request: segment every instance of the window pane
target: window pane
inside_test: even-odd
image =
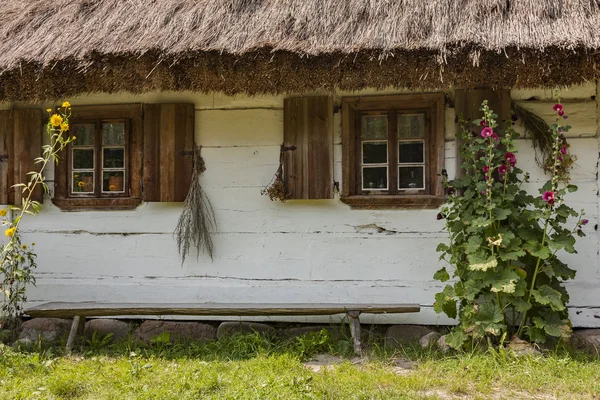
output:
[[[419,163],[424,162],[424,155],[423,142],[399,142],[399,163]]]
[[[109,172],[103,172],[103,186],[102,188],[103,192],[124,192],[124,171],[111,171]]]
[[[123,123],[108,123],[103,125],[103,145],[115,145],[117,146],[125,144],[125,131]]]
[[[94,172],[82,172],[74,171],[72,174],[72,193],[92,193],[94,190]]]
[[[72,125],[69,130],[70,134],[76,137],[76,139],[73,143],[73,145],[78,146],[94,146],[94,130],[95,126],[92,124],[86,124],[84,125]]]
[[[73,169],[94,169],[94,149],[78,149],[76,148],[72,150],[73,158]]]
[[[362,116],[362,131],[361,135],[363,140],[382,139],[387,139],[387,115],[380,116]]]
[[[387,173],[387,167],[363,167],[363,189],[370,190],[387,189],[387,184],[388,180]]]
[[[383,164],[387,163],[387,142],[368,142],[363,144],[363,164],[383,163]]]
[[[399,167],[399,189],[424,189],[424,167],[418,166],[412,166],[410,167]]]
[[[104,148],[103,151],[103,168],[124,168],[124,148]]]
[[[409,138],[424,138],[424,114],[398,114],[398,138],[402,139]]]

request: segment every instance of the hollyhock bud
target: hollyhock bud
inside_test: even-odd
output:
[[[584,219],[581,221],[581,225],[586,225],[590,222],[589,221],[588,219]]]

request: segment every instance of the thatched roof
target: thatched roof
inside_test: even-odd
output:
[[[600,47],[600,0],[51,0],[11,0],[2,5],[3,22],[0,26],[0,80],[0,98],[53,97],[85,91],[126,89],[134,91],[160,89],[222,90],[231,93],[243,91],[252,93],[341,87],[358,89],[367,86],[444,87],[450,85],[546,86],[579,82],[596,78],[597,51]]]

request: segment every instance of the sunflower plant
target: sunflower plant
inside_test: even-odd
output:
[[[13,186],[22,193],[22,200],[21,205],[16,205],[0,210],[0,225],[4,227],[4,234],[7,240],[5,244],[0,248],[0,291],[2,299],[2,304],[0,308],[0,326],[10,326],[15,322],[22,312],[22,306],[26,299],[26,289],[28,284],[35,284],[35,278],[32,272],[36,268],[34,244],[28,245],[23,243],[20,233],[20,225],[24,216],[37,214],[40,209],[40,203],[31,199],[38,185],[42,187],[44,192],[48,191],[45,181],[44,172],[49,163],[59,160],[58,154],[69,143],[76,139],[68,135],[71,106],[69,102],[63,102],[60,108],[46,110],[49,116],[46,128],[49,139],[49,144],[43,146],[43,155],[35,160],[38,170],[27,173],[31,179],[26,183],[20,183]]]
[[[571,159],[564,134],[569,130],[570,125],[562,125],[567,116],[560,102],[555,105],[556,119],[551,128],[553,155],[550,169],[551,177],[539,190],[539,195],[531,195],[524,187],[530,176],[519,168],[514,141],[518,136],[510,124],[501,128],[496,121],[497,117],[484,100],[481,107],[483,118],[473,121],[461,121],[464,145],[461,151],[464,160],[462,176],[446,183],[446,191],[449,196],[437,218],[445,220],[445,229],[449,235],[449,242],[440,244],[437,250],[449,265],[437,271],[433,277],[443,282],[451,281],[435,296],[434,311],[459,319],[459,324],[445,340],[451,347],[460,348],[469,341],[490,340],[500,344],[506,337],[517,336],[538,343],[545,343],[549,337],[562,338],[570,335],[571,327],[566,306],[569,296],[563,284],[565,280],[574,278],[576,272],[558,258],[563,252],[575,253],[576,236],[585,236],[581,227],[589,222],[583,218],[583,211],[577,212],[565,204],[564,195],[577,190],[576,186],[569,184],[564,172],[564,163]]]

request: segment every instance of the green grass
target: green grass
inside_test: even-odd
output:
[[[5,346],[0,348],[0,399],[290,399],[504,399],[537,398],[592,399],[600,397],[600,360],[566,349],[557,350],[540,357],[517,357],[509,353],[490,351],[446,355],[413,347],[394,353],[386,352],[375,344],[366,363],[353,363],[347,341],[334,342],[324,334],[313,334],[293,341],[252,335],[238,336],[205,344],[170,344],[159,341],[150,347],[131,340],[102,346],[95,342],[83,343],[71,357],[65,357],[61,346],[47,347],[39,345],[28,351],[17,351]],[[302,364],[316,352],[327,352],[348,357],[340,364],[315,372]],[[393,359],[399,357],[417,361],[415,369],[399,371],[394,367]]]

